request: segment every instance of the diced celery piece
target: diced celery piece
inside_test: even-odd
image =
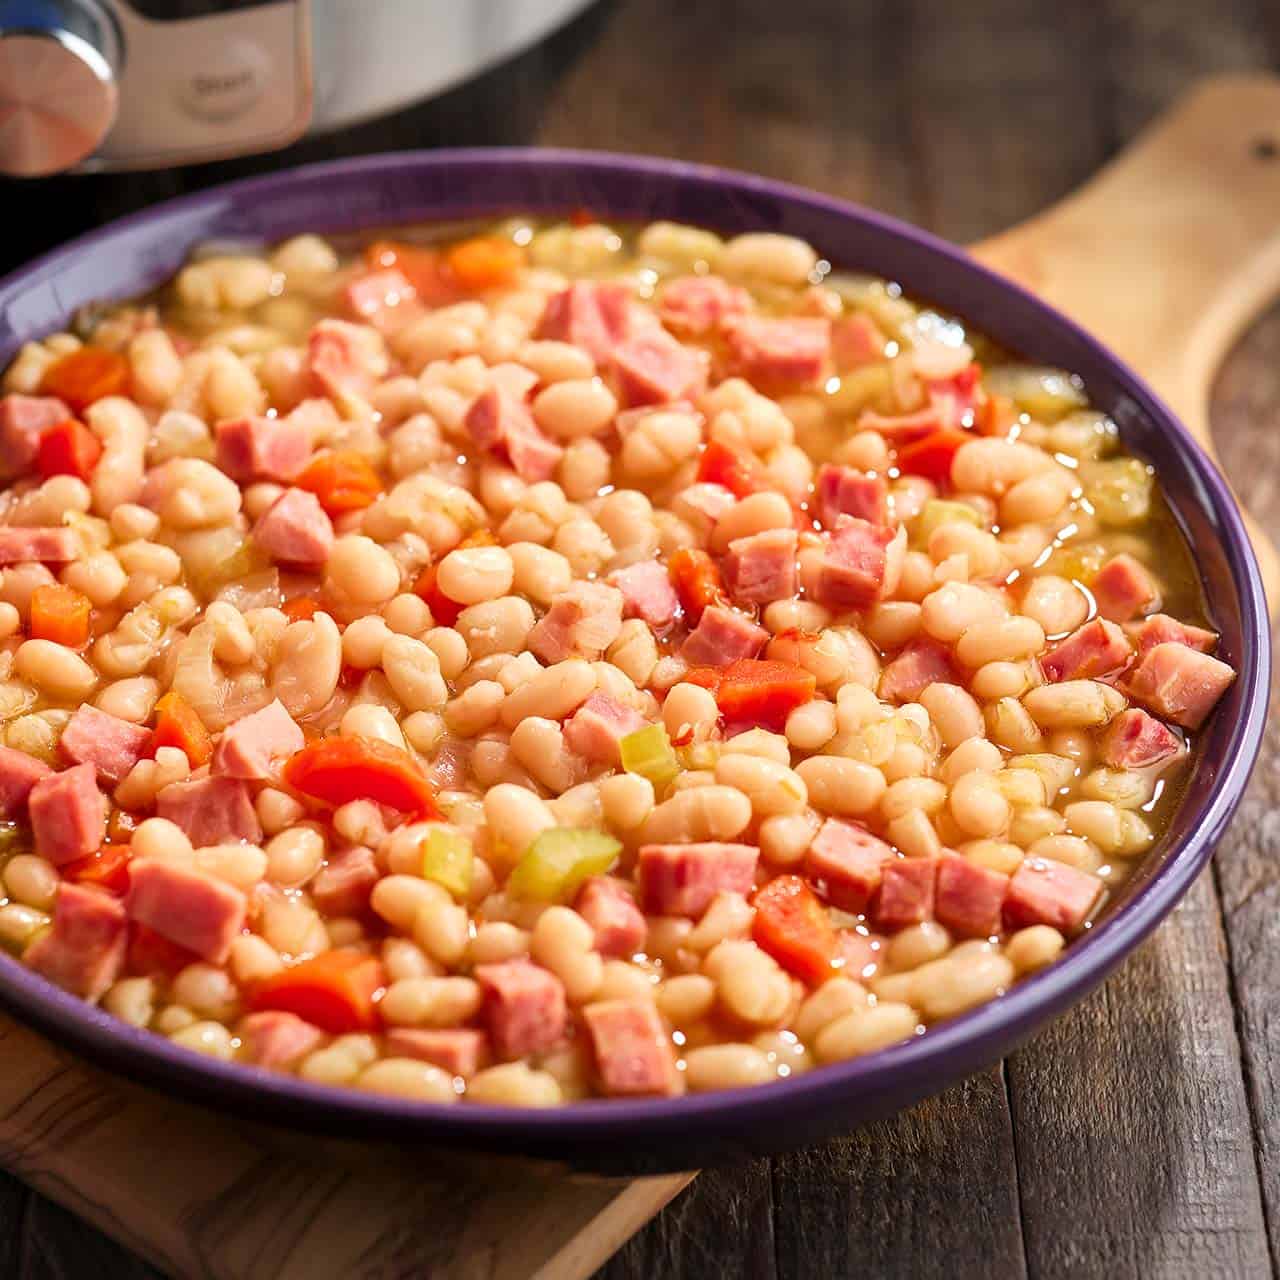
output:
[[[713,770],[720,759],[720,747],[718,743],[706,741],[694,741],[680,748],[677,754],[684,768],[690,770]]]
[[[1059,369],[1019,364],[1005,364],[989,369],[984,380],[989,392],[1010,397],[1019,408],[1042,422],[1053,423],[1068,413],[1086,406],[1087,401],[1077,377]]]
[[[913,527],[916,543],[921,546],[926,546],[933,533],[945,524],[964,523],[980,528],[984,525],[981,515],[968,503],[939,499],[930,499],[925,502]]]
[[[1111,555],[1106,546],[1098,542],[1089,541],[1067,545],[1059,548],[1052,553],[1045,566],[1048,572],[1088,585]]]
[[[1102,522],[1112,527],[1122,527],[1138,523],[1146,519],[1150,513],[1153,479],[1151,469],[1136,458],[1116,458],[1088,464],[1080,469],[1085,496]]]
[[[470,841],[460,833],[441,827],[432,827],[423,843],[423,877],[438,883],[457,899],[464,899],[471,890],[474,856]]]
[[[1118,442],[1118,430],[1110,418],[1095,409],[1071,413],[1052,426],[1041,428],[1043,434],[1035,439],[1025,432],[1022,438],[1053,453],[1063,454],[1081,461],[1096,461],[1114,450]]]
[[[619,841],[600,831],[552,827],[535,838],[513,870],[507,882],[507,892],[520,899],[548,902],[565,901],[571,898],[584,881],[593,876],[606,874],[615,864],[622,847]]]
[[[680,764],[671,745],[666,729],[662,724],[654,723],[625,735],[619,742],[621,763],[624,770],[645,777],[657,788],[663,787],[672,781],[680,771]]]

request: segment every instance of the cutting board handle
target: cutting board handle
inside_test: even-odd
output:
[[[1022,283],[1089,329],[1150,381],[1206,449],[1215,458],[1208,422],[1209,392],[1222,357],[1254,316],[1280,293],[1280,78],[1263,74],[1213,78],[1194,89],[1086,185],[1049,210],[976,246],[972,252],[987,264]],[[1269,537],[1246,515],[1272,611],[1280,604],[1280,560]]]

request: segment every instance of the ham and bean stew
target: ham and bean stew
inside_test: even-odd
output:
[[[901,1042],[1004,992],[1072,944],[1161,835],[1198,733],[1235,674],[1218,656],[1187,550],[1153,480],[1069,372],[1022,364],[887,282],[835,270],[804,242],[776,234],[719,235],[669,223],[613,229],[584,217],[553,225],[513,219],[343,246],[307,234],[265,251],[209,250],[153,298],[83,313],[70,331],[25,346],[3,377],[0,452],[8,477],[0,506],[0,941],[49,981],[191,1051],[323,1082],[436,1102],[547,1106],[578,1098],[665,1095],[769,1082]]]

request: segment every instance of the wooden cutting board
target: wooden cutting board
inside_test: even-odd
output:
[[[176,1277],[218,1280],[326,1280],[330,1277],[431,1276],[453,1280],[576,1280],[589,1274],[687,1184],[692,1173],[626,1182],[533,1176],[481,1164],[438,1173],[424,1168],[406,1151],[288,1135],[205,1111],[102,1073],[0,1014],[0,1164]],[[1280,79],[1232,76],[1199,87],[1084,189],[1044,214],[975,248],[982,260],[1034,289],[1092,330],[1151,380],[1209,452],[1207,392],[1221,355],[1257,310],[1280,292]],[[1271,602],[1280,601],[1280,563],[1270,542],[1252,531]]]

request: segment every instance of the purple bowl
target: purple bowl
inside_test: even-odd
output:
[[[1197,560],[1224,657],[1240,675],[1203,735],[1186,793],[1166,838],[1099,923],[1056,964],[995,1001],[939,1026],[912,1042],[763,1088],[653,1101],[582,1102],[546,1112],[425,1104],[307,1084],[297,1079],[208,1060],[126,1025],[55,988],[8,956],[0,957],[0,1004],[110,1070],[221,1109],[306,1131],[540,1160],[580,1170],[635,1174],[694,1167],[813,1143],[897,1110],[995,1061],[1049,1019],[1086,995],[1168,914],[1206,864],[1243,794],[1263,733],[1270,672],[1269,626],[1258,569],[1234,502],[1219,474],[1170,411],[1135,374],[1072,322],[933,236],[873,212],[786,185],[730,172],[657,160],[563,151],[481,150],[386,155],[315,166],[216,188],[119,221],[38,260],[0,283],[0,363],[24,341],[60,328],[82,303],[133,296],[173,275],[193,246],[208,239],[276,240],[304,230],[334,232],[389,224],[526,210],[559,213],[582,206],[618,219],[668,218],[729,231],[774,230],[805,238],[839,266],[875,272],[961,316],[1004,345],[1082,375],[1094,402],[1113,415],[1129,448],[1153,463]]]

